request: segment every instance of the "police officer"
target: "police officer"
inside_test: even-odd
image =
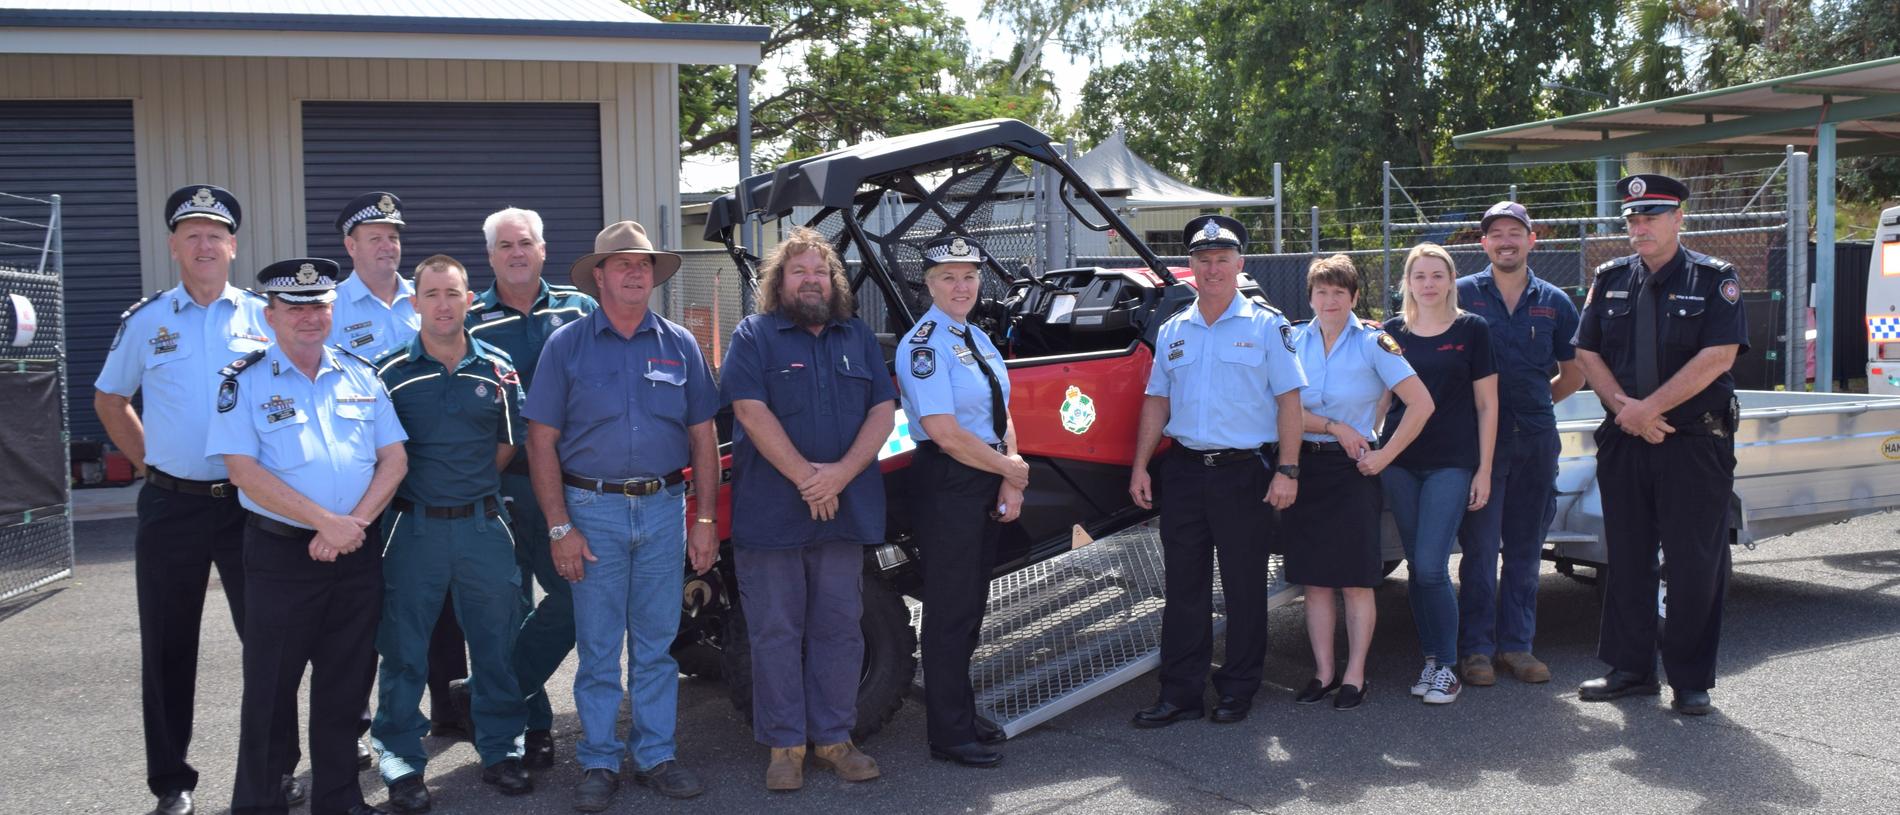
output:
[[[1274,537],[1275,513],[1294,503],[1300,474],[1301,392],[1307,382],[1296,354],[1291,327],[1278,310],[1238,294],[1247,231],[1231,217],[1208,215],[1189,220],[1183,232],[1197,291],[1193,304],[1163,321],[1154,340],[1155,356],[1140,417],[1129,491],[1137,506],[1152,509],[1157,493],[1165,497],[1160,519],[1165,575],[1159,699],[1133,716],[1135,727],[1154,728],[1204,716],[1203,696],[1212,650],[1211,611],[1212,560],[1218,550],[1227,617],[1226,658],[1212,679],[1220,698],[1212,720],[1224,723],[1245,720],[1260,684],[1267,641],[1267,555]],[[1160,463],[1161,490],[1155,490],[1147,467],[1164,431],[1176,444]]]
[[[466,268],[452,257],[436,254],[417,265],[415,276],[423,328],[416,338],[375,361],[406,431],[409,470],[390,509],[384,556],[385,595],[378,637],[380,697],[373,730],[381,755],[381,774],[389,788],[390,809],[408,813],[428,811],[432,802],[423,779],[427,757],[420,739],[429,725],[418,709],[428,665],[427,645],[445,596],[451,597],[479,679],[471,708],[475,745],[482,763],[481,779],[510,796],[533,791],[516,742],[525,721],[525,704],[514,679],[513,642],[519,622],[518,577],[507,519],[499,494],[499,471],[524,438],[518,381],[506,354],[468,335],[463,321],[472,298]]]
[[[923,249],[924,277],[933,304],[901,347],[897,367],[902,405],[918,447],[910,469],[914,505],[912,519],[923,569],[922,653],[930,756],[968,766],[993,767],[1003,756],[983,743],[1001,738],[979,731],[969,665],[978,641],[1002,524],[1018,518],[1031,470],[1018,451],[1008,405],[1010,386],[1005,361],[984,331],[969,324],[968,316],[982,296],[982,265],[990,262],[980,242],[952,233],[932,240]]]
[[[292,762],[281,727],[294,705],[305,668],[311,671],[309,738],[313,814],[367,815],[377,811],[365,803],[358,784],[353,744],[374,677],[374,638],[382,601],[380,515],[406,472],[405,435],[383,385],[368,362],[344,350],[322,344],[329,334],[338,265],[326,259],[298,258],[268,265],[258,275],[260,290],[271,299],[265,313],[277,341],[267,349],[252,352],[222,368],[205,455],[222,456],[244,506],[251,511],[244,533],[245,593],[244,678],[233,814],[285,812],[280,782]]]
[[[399,274],[402,255],[402,229],[405,225],[399,197],[387,192],[368,192],[353,198],[334,219],[352,264],[352,274],[337,287],[330,344],[339,345],[364,358],[373,359],[410,341],[418,331],[419,320],[413,301],[415,286]]]
[[[522,595],[522,621],[513,659],[517,684],[528,702],[523,764],[531,769],[553,766],[552,710],[544,684],[575,647],[571,585],[556,573],[550,552],[546,521],[532,492],[528,456],[520,452],[509,460],[501,478],[501,491],[514,522],[515,552]],[[482,224],[495,284],[478,295],[466,318],[469,333],[513,359],[523,393],[531,388],[536,364],[549,334],[566,323],[577,321],[598,308],[594,299],[571,286],[548,283],[542,276],[547,251],[541,216],[532,210],[508,208],[490,214]],[[538,606],[534,604],[533,585],[538,581],[544,594]]]
[[[1688,186],[1663,174],[1637,174],[1618,181],[1633,254],[1598,266],[1575,342],[1586,378],[1606,409],[1606,421],[1596,430],[1598,483],[1602,485],[1608,564],[1598,657],[1612,668],[1606,676],[1584,682],[1578,693],[1586,702],[1660,693],[1655,668],[1658,647],[1673,694],[1672,707],[1684,716],[1710,713],[1724,594],[1730,567],[1728,516],[1735,464],[1733,435],[1738,419],[1731,365],[1748,347],[1740,284],[1734,266],[1678,244]],[[1668,580],[1667,626],[1657,642],[1658,540]]]
[[[240,638],[244,627],[242,524],[245,516],[222,460],[203,456],[220,367],[269,344],[263,298],[228,283],[243,211],[234,195],[213,185],[189,185],[170,194],[165,206],[170,252],[181,268],[181,285],[144,299],[126,310],[96,385],[94,407],[115,446],[130,459],[146,479],[138,498],[135,572],[140,628],[142,703],[148,783],[161,815],[190,814],[198,773],[186,760],[191,735],[200,626],[210,568],[216,565]],[[301,784],[288,777],[283,782],[294,806],[305,796]],[[142,388],[145,393],[143,415],[134,412],[130,400]],[[163,431],[147,437],[147,423]]]
[[[575,808],[589,813],[605,810],[618,788],[622,755],[632,752],[636,781],[671,798],[689,798],[704,791],[699,779],[676,758],[678,667],[669,651],[679,630],[683,552],[699,574],[710,569],[718,553],[715,501],[701,500],[690,525],[685,521],[685,467],[690,466],[696,495],[717,496],[720,472],[713,418],[718,406],[718,392],[693,334],[647,308],[652,291],[679,270],[680,256],[655,249],[638,223],[624,220],[604,228],[596,237],[595,252],[577,260],[569,270],[576,285],[599,298],[600,308],[581,321],[566,324],[547,339],[525,409],[535,492],[547,520],[557,574],[572,582],[578,655],[574,696],[584,735],[576,751],[584,775],[575,790]],[[633,733],[623,740],[618,728],[620,704],[631,695]],[[630,651],[630,668],[622,672],[623,647]],[[621,680],[630,673],[631,694]]]

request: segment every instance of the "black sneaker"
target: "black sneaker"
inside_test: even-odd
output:
[[[614,771],[597,768],[586,770],[574,791],[574,809],[583,812],[601,812],[607,809],[618,788],[618,777]]]
[[[690,798],[700,795],[704,790],[698,778],[689,770],[679,765],[677,761],[670,760],[661,763],[649,770],[635,772],[635,780],[642,785],[650,787],[661,794],[671,798],[682,799]]]

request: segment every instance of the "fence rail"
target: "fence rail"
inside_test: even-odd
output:
[[[71,473],[65,355],[64,277],[60,196],[45,199],[0,192],[0,414],[8,417],[0,427],[0,602],[71,576],[75,562],[71,510]]]

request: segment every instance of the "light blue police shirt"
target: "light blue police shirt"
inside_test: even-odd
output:
[[[332,331],[325,344],[339,346],[365,359],[375,360],[389,350],[403,346],[419,333],[419,317],[414,308],[415,287],[410,280],[397,275],[397,293],[393,302],[386,305],[362,282],[359,274],[353,273],[337,286],[332,318]]]
[[[1010,386],[1005,360],[983,331],[955,321],[935,305],[925,312],[906,341],[899,348],[900,355],[896,362],[902,407],[909,420],[910,433],[914,440],[929,440],[921,419],[931,415],[952,415],[960,426],[991,446],[1002,441],[995,432],[990,383],[978,365],[977,355],[992,369],[1002,389],[1004,406],[1008,405]]]
[[[1182,445],[1195,450],[1250,449],[1278,441],[1276,396],[1308,384],[1292,345],[1290,325],[1278,310],[1258,305],[1238,294],[1211,326],[1203,320],[1197,301],[1164,321],[1157,334],[1155,356],[1145,394],[1169,397],[1170,416],[1164,432]]]
[[[1307,376],[1308,386],[1302,393],[1302,405],[1307,412],[1345,423],[1368,439],[1376,438],[1374,428],[1380,399],[1385,392],[1415,374],[1397,341],[1375,326],[1363,322],[1353,315],[1327,352],[1318,319],[1294,327],[1293,336],[1300,363]],[[1338,441],[1333,434],[1305,432],[1303,438],[1310,441]]]
[[[377,449],[408,439],[384,386],[369,363],[325,346],[316,379],[307,378],[283,353],[280,347],[272,344],[262,358],[235,374],[235,392],[219,393],[205,456],[242,455],[251,457],[296,492],[334,514],[351,512],[366,492],[374,472]],[[262,508],[241,488],[240,503],[251,511],[304,529],[309,526]]]
[[[267,347],[275,336],[264,319],[264,298],[228,284],[208,307],[199,306],[181,284],[127,310],[95,385],[96,390],[128,398],[144,390],[142,421],[146,431],[145,464],[178,478],[201,481],[220,481],[229,477],[222,459],[206,459],[204,450],[222,367],[250,352]]]

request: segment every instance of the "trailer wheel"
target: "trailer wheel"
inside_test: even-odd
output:
[[[882,729],[902,706],[915,674],[917,638],[901,595],[878,579],[865,579],[862,591],[863,612],[860,620],[866,646],[858,693],[856,725],[852,732],[853,739],[861,744]],[[745,612],[736,602],[726,614],[722,650],[723,672],[731,702],[748,726],[752,721],[752,670]]]

